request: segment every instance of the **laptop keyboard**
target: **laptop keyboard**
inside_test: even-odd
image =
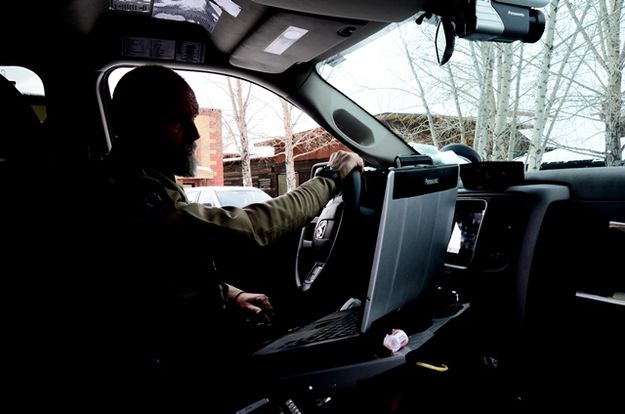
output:
[[[311,335],[307,335],[306,337],[285,343],[281,348],[288,348],[346,337],[358,334],[359,330],[359,326],[360,312],[346,312],[345,314],[333,319],[321,322],[317,325],[315,330]]]

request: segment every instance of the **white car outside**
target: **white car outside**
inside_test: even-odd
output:
[[[188,187],[184,189],[189,202],[196,202],[204,205],[208,207],[223,207],[228,206],[243,207],[253,203],[264,202],[272,198],[265,192],[255,187],[233,186],[202,186],[198,187]]]

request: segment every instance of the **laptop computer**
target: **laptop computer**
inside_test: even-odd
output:
[[[414,166],[389,169],[387,175],[367,293],[362,306],[332,313],[304,326],[277,339],[255,352],[254,356],[264,357],[299,350],[322,349],[327,356],[330,348],[366,335],[377,321],[418,300],[442,265],[451,232],[457,192],[458,165],[442,165],[437,166]]]

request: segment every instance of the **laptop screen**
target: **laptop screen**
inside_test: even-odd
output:
[[[367,296],[365,304],[361,328],[362,333],[367,332],[373,323],[384,316],[418,300],[421,294],[441,268],[451,233],[456,199],[458,176],[458,165],[442,165],[440,166],[422,166],[391,169],[388,174]]]

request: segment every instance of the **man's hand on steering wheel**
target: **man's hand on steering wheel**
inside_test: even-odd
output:
[[[328,165],[339,173],[341,180],[345,179],[352,170],[357,169],[362,172],[364,166],[364,162],[362,158],[355,153],[339,150],[339,151],[332,153],[329,159]]]

